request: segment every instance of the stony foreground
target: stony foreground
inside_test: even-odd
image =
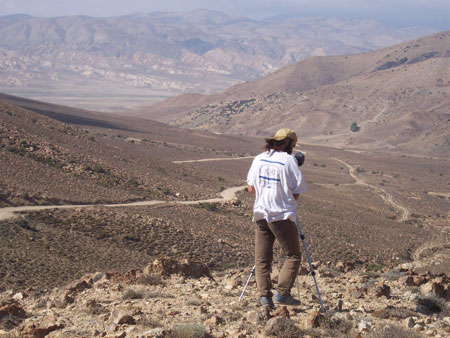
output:
[[[397,268],[383,273],[355,270],[353,265],[340,262],[336,265],[315,263],[320,288],[327,312],[319,313],[319,306],[312,278],[303,267],[298,280],[298,288],[293,288],[293,295],[300,293],[301,306],[291,307],[278,306],[272,310],[259,307],[255,283],[253,277],[242,301],[238,303],[239,296],[249,275],[249,270],[229,270],[216,275],[200,262],[179,261],[169,258],[159,258],[141,270],[90,274],[63,287],[39,294],[30,289],[17,293],[11,291],[0,294],[0,337],[249,337],[423,337],[448,337],[450,333],[450,312],[447,304],[450,299],[449,275],[418,274],[410,269]]]

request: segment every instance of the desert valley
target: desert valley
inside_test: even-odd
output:
[[[450,333],[450,180],[450,30],[373,51],[337,56],[317,56],[293,63],[274,72],[211,94],[182,94],[152,105],[110,114],[42,102],[0,93],[0,337],[356,337],[447,337]],[[309,191],[300,197],[298,214],[314,264],[327,312],[321,314],[306,258],[297,283],[302,306],[290,308],[280,307],[271,313],[261,311],[253,278],[241,303],[237,302],[254,261],[253,196],[246,191],[246,176],[253,158],[262,151],[265,138],[284,125],[296,130],[300,140],[296,149],[307,156],[302,169]],[[277,253],[274,279],[280,261]]]

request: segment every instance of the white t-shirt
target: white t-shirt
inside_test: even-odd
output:
[[[254,221],[265,219],[269,222],[290,219],[295,222],[297,202],[292,194],[300,194],[306,192],[306,184],[295,158],[285,152],[271,151],[263,153],[255,157],[247,176],[247,183],[255,188],[256,197],[254,207]]]

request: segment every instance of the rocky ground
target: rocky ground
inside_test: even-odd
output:
[[[355,269],[353,265],[345,262],[334,264],[315,262],[319,286],[327,312],[321,313],[312,278],[303,267],[298,280],[298,288],[294,288],[293,293],[301,299],[301,305],[293,307],[277,306],[274,310],[259,307],[255,283],[252,278],[242,300],[237,302],[249,275],[249,269],[238,270],[234,269],[212,274],[204,264],[194,261],[159,258],[144,268],[125,272],[100,272],[89,274],[64,286],[39,295],[30,288],[17,293],[8,290],[0,294],[0,337],[241,337],[447,337],[450,333],[450,313],[448,305],[450,298],[449,275],[418,274],[413,270],[401,266],[378,273]],[[274,270],[273,277],[276,283],[277,274]]]
[[[235,337],[273,335],[284,338],[302,335],[331,337],[342,336],[409,337],[417,335],[448,336],[448,285],[449,257],[448,159],[425,158],[343,150],[327,147],[300,145],[308,159],[302,167],[309,191],[299,199],[298,212],[311,254],[319,271],[319,284],[329,311],[324,316],[314,313],[318,308],[311,276],[299,276],[302,306],[288,309],[290,320],[280,318],[288,315],[285,310],[262,313],[258,306],[255,286],[252,280],[242,303],[236,303],[253,262],[252,195],[242,190],[233,200],[223,203],[197,201],[217,197],[226,188],[243,185],[251,160],[248,156],[260,151],[264,140],[183,130],[150,122],[140,125],[134,120],[108,119],[94,113],[88,117],[57,107],[27,102],[32,110],[44,112],[54,118],[5,104],[0,105],[0,170],[0,207],[37,205],[78,207],[10,213],[0,221],[0,336],[52,336],[71,337],[110,336],[154,336],[199,337],[207,335]],[[161,256],[203,262],[215,280],[188,274],[181,263],[170,263],[173,271],[142,269]],[[157,205],[126,205],[111,207],[103,204],[128,202],[133,200],[158,201]],[[268,324],[268,315],[277,317]],[[276,249],[277,266],[281,256]],[[173,204],[176,202],[191,202],[196,204]],[[197,264],[187,272],[204,266]]]

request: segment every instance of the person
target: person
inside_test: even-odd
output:
[[[297,276],[301,261],[301,256],[299,235],[296,223],[297,201],[299,194],[306,192],[306,184],[296,160],[291,154],[298,140],[295,132],[287,128],[282,128],[272,137],[266,140],[265,151],[254,158],[247,177],[248,192],[256,194],[253,212],[253,220],[256,224],[255,231],[255,270],[257,286],[261,305],[265,306],[274,307],[274,303],[288,305],[299,305],[300,301],[291,296],[290,292]],[[273,258],[273,247],[275,240],[279,243],[285,256],[285,260],[279,274],[276,292],[272,294],[271,269]]]

